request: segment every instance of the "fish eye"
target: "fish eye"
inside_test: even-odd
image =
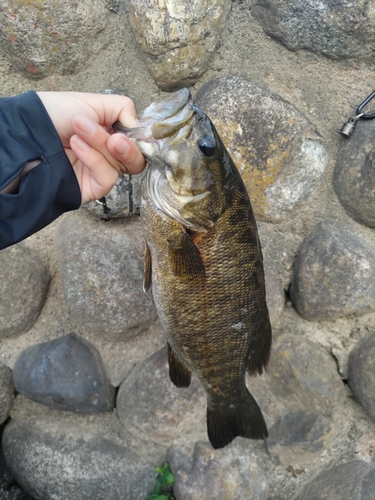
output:
[[[211,136],[205,136],[199,141],[198,145],[200,150],[203,154],[204,156],[209,157],[213,157],[215,153],[216,143],[215,144],[215,139]]]

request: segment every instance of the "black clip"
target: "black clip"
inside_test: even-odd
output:
[[[362,113],[362,109],[375,97],[375,91],[374,91],[358,106],[357,111],[357,115],[361,115],[361,119],[367,120],[371,120],[375,118],[375,113],[370,114],[366,114]]]
[[[347,138],[351,137],[351,136],[354,131],[356,123],[360,119],[367,120],[371,120],[375,118],[375,113],[370,114],[366,114],[362,112],[363,108],[375,97],[375,90],[359,105],[356,111],[356,116],[350,117],[348,121],[344,124],[340,131],[341,135]]]

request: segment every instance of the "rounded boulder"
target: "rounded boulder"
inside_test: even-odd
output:
[[[278,222],[296,214],[296,210],[316,192],[326,169],[327,159],[327,152],[320,137],[309,122],[299,111],[276,94],[260,87],[239,76],[231,76],[208,81],[199,91],[195,99],[197,103],[213,122],[224,144],[241,174],[250,197],[257,220],[267,222]]]
[[[33,78],[43,78],[55,74],[66,74],[75,73],[84,68],[93,54],[97,54],[109,41],[110,30],[105,31],[109,21],[110,12],[105,7],[104,2],[93,2],[86,0],[68,2],[61,0],[32,0],[24,1],[18,0],[12,1],[6,0],[1,2],[0,17],[0,41],[4,54],[15,68],[26,77]]]
[[[251,13],[258,21],[268,35],[284,44],[291,50],[307,49],[313,52],[322,54],[333,59],[352,59],[373,61],[374,55],[372,47],[375,41],[374,32],[375,24],[372,7],[369,3],[363,0],[355,2],[348,0],[295,0],[291,2],[284,0],[255,0]]]
[[[70,314],[75,323],[75,330],[79,333],[83,330],[110,340],[132,338],[149,327],[157,317],[151,294],[143,293],[143,260],[144,242],[139,221],[134,219],[124,224],[109,223],[95,219],[82,211],[68,216],[61,221],[57,228],[55,240],[55,247],[60,269],[64,296]]]
[[[354,349],[350,352],[348,363],[348,382],[350,387],[354,394],[355,398],[371,418],[375,421],[375,401],[374,397],[375,391],[375,333],[373,332],[360,340]]]
[[[90,414],[112,410],[114,406],[115,390],[110,383],[105,371],[103,363],[99,353],[96,348],[73,332],[61,338],[31,346],[22,351],[16,361],[14,368],[14,383],[17,391],[38,403],[60,410],[67,410]]]
[[[375,124],[371,121],[358,121],[353,137],[349,140],[343,138],[339,148],[333,178],[333,186],[336,194],[340,202],[350,217],[360,223],[369,227],[375,227],[375,178],[374,174],[375,162],[375,147],[374,143],[375,135]]]
[[[28,247],[23,242],[1,251],[0,256],[0,338],[5,337],[12,336],[24,333],[31,329],[35,323],[40,313],[45,301],[48,289],[50,278],[49,270],[43,262],[36,251]]]
[[[295,264],[291,287],[291,297],[293,305],[301,316],[310,321],[318,320],[334,319],[355,313],[362,314],[375,308],[375,251],[370,245],[357,235],[350,233],[348,228],[339,224],[324,222],[318,224],[304,240],[299,248]]]
[[[220,41],[231,6],[230,0],[192,0],[188,2],[181,0],[172,0],[165,2],[146,0],[128,0],[128,5],[131,24],[135,34],[136,39],[142,50],[146,64],[157,85],[164,90],[171,90],[192,85],[207,69],[207,65]]]

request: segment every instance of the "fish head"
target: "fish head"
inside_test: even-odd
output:
[[[139,127],[131,129],[117,125],[113,127],[123,132],[136,143],[148,161],[149,167],[145,180],[146,194],[165,215],[171,217],[187,228],[199,231],[204,231],[211,227],[223,211],[225,206],[225,197],[223,193],[223,186],[226,174],[224,158],[226,151],[211,121],[193,101],[189,90],[184,88],[158,103],[153,103],[138,115]]]

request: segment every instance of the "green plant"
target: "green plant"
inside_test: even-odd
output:
[[[175,480],[175,478],[170,469],[169,463],[165,463],[163,466],[156,468],[158,474],[156,478],[156,485],[154,493],[148,496],[147,500],[176,500],[172,492],[172,486]]]

